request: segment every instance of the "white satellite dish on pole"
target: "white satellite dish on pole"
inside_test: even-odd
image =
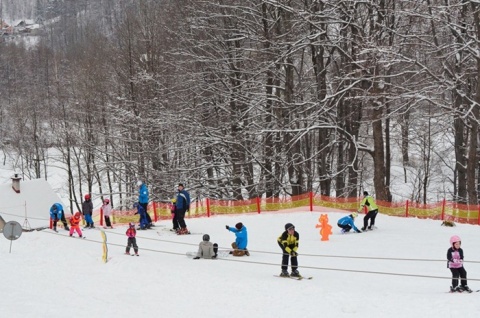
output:
[[[22,232],[22,227],[18,222],[14,221],[10,221],[5,224],[3,231],[4,237],[11,241],[10,244],[10,254],[11,252],[12,241],[17,239],[21,236]]]

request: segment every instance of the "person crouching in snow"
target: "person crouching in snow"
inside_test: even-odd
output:
[[[70,219],[70,228],[69,235],[72,236],[73,236],[74,231],[76,231],[80,238],[81,236],[82,238],[82,232],[80,228],[81,214],[81,213],[77,211]]]
[[[248,239],[247,228],[240,222],[235,225],[235,227],[230,227],[226,224],[226,229],[236,234],[236,240],[231,245],[234,250],[233,252],[229,252],[235,256],[243,256],[245,255],[250,256],[250,254],[248,250],[247,249]]]
[[[354,219],[358,216],[358,213],[357,212],[353,212],[353,213],[340,219],[339,219],[337,223],[338,227],[342,228],[342,233],[346,233],[350,231],[353,227],[353,230],[357,233],[361,233],[361,231],[356,227],[354,223]]]
[[[472,290],[468,287],[467,282],[467,273],[463,265],[463,261],[464,257],[463,250],[460,246],[461,246],[461,241],[460,237],[456,236],[451,236],[450,241],[451,246],[447,252],[447,258],[448,262],[447,266],[450,270],[452,274],[452,285],[450,288],[450,292],[464,292],[462,291],[472,292]],[[462,280],[459,287],[459,277]]]
[[[129,227],[126,232],[127,237],[128,237],[127,241],[127,245],[125,254],[131,255],[130,254],[130,250],[132,245],[136,256],[137,255],[138,257],[138,246],[136,242],[136,233],[135,224],[133,223],[129,223]]]
[[[301,277],[301,276],[298,270],[298,260],[297,258],[298,254],[297,252],[299,244],[299,233],[295,231],[294,225],[288,222],[285,226],[285,230],[280,236],[277,240],[278,244],[282,250],[282,262],[281,269],[282,271],[280,275],[282,277],[290,277],[288,276],[297,277]],[[291,258],[291,274],[288,273],[289,258]]]
[[[201,258],[208,259],[213,259],[217,257],[218,248],[218,244],[214,243],[213,245],[210,241],[210,237],[208,234],[204,234],[202,240],[203,238],[203,241],[199,243],[199,248],[196,257],[193,258],[196,260]]]

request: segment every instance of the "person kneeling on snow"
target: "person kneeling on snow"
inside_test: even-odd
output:
[[[354,219],[358,216],[358,213],[357,212],[353,212],[353,213],[338,220],[338,224],[337,222],[338,227],[342,228],[342,233],[344,233],[348,232],[353,228],[355,232],[360,233],[362,232],[356,227],[354,223]]]
[[[230,227],[226,224],[226,229],[236,234],[236,241],[231,244],[231,245],[234,250],[233,252],[229,252],[235,256],[243,256],[245,255],[250,256],[250,254],[248,250],[247,249],[248,239],[247,230],[245,226],[240,222],[235,225],[235,227]]]
[[[201,258],[208,259],[213,259],[217,257],[218,248],[218,244],[214,243],[213,245],[210,241],[210,237],[208,234],[204,234],[203,237],[203,241],[199,243],[199,247],[196,258],[195,256],[194,259],[196,260]]]

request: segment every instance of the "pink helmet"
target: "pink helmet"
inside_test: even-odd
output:
[[[461,242],[461,238],[459,236],[455,235],[451,237],[450,240],[450,244],[452,245],[457,242]]]

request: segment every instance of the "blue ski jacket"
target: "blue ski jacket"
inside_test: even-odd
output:
[[[149,194],[148,189],[145,183],[144,183],[140,186],[139,191],[139,203],[144,204],[149,202]]]
[[[342,217],[342,218],[338,220],[337,224],[342,225],[350,225],[353,229],[353,230],[357,232],[359,231],[357,227],[356,227],[354,223],[354,218],[350,215],[346,215],[348,216]]]
[[[190,207],[190,197],[189,193],[185,190],[183,188],[183,190],[178,192],[175,205],[178,211],[179,210],[188,210]]]
[[[238,249],[245,249],[247,248],[248,240],[247,228],[245,226],[241,226],[243,227],[239,230],[234,227],[229,227],[229,229],[228,230],[234,233],[235,233],[236,237],[235,243],[236,243]]]
[[[59,203],[55,203],[51,206],[50,211],[50,216],[52,219],[56,219],[60,220],[64,212],[63,210],[63,206]]]

